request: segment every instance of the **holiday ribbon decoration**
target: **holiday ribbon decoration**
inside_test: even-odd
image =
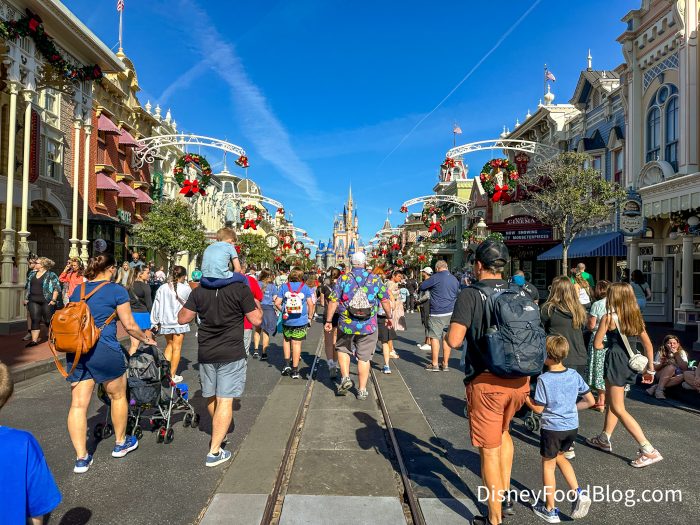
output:
[[[492,198],[492,202],[497,202],[502,201],[500,202],[506,203],[510,202],[511,198],[508,192],[509,188],[507,184],[503,185],[504,186],[495,185],[495,191]]]
[[[403,266],[404,262],[404,260],[400,258],[396,260],[397,265],[402,266]]]
[[[455,160],[449,157],[446,157],[442,165],[445,169],[451,169],[455,167]]]
[[[433,222],[429,224],[428,233],[433,233],[431,232],[435,231],[438,233],[442,233],[442,227],[440,223],[438,222]]]
[[[408,207],[404,206],[401,206],[400,211],[402,213],[407,213],[408,211]]]
[[[431,205],[424,208],[421,217],[424,223],[428,228],[428,233],[435,231],[441,234],[442,230],[442,223],[446,222],[446,217],[440,208],[434,205]]]
[[[285,212],[284,208],[281,207],[277,209],[277,214],[282,215],[286,214],[285,213]]]
[[[196,194],[200,194],[205,197],[206,193],[205,190],[199,186],[199,182],[197,179],[193,180],[188,179],[183,181],[183,185],[179,193],[183,194],[187,197],[191,197]]]
[[[71,65],[61,54],[53,39],[45,31],[41,17],[26,8],[26,15],[18,20],[0,21],[0,36],[8,41],[28,37],[34,41],[36,48],[45,60],[57,71],[68,79],[80,81],[97,81],[104,77],[99,65],[75,66]]]
[[[204,156],[194,154],[186,153],[178,159],[173,170],[174,177],[181,189],[180,193],[187,197],[191,197],[196,194],[206,195],[205,188],[209,185],[212,171],[210,165]],[[198,167],[201,174],[199,178],[192,180],[186,179],[185,173],[185,169],[189,164],[193,164]]]
[[[421,262],[424,262],[426,260],[426,256],[422,254],[418,256],[418,260]]]
[[[249,164],[248,157],[244,155],[241,155],[235,162],[237,165],[243,168],[248,168]]]

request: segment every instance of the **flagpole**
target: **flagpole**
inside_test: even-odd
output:
[[[544,64],[543,87],[543,96],[546,95],[547,91],[546,87],[547,77],[547,66],[548,65]]]
[[[122,38],[122,34],[123,20],[122,21],[123,15],[123,9],[119,11],[119,52],[123,52]]]

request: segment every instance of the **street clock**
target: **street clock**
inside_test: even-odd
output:
[[[270,249],[276,249],[279,244],[279,240],[277,236],[273,234],[269,234],[268,236],[267,234],[265,241],[267,245]]]

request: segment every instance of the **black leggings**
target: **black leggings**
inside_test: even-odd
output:
[[[41,321],[43,320],[44,324],[48,327],[55,310],[54,306],[45,301],[46,302],[41,303],[30,300],[27,305],[31,321],[31,330],[40,330]]]

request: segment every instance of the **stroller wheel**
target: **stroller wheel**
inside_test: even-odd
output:
[[[156,439],[158,444],[159,443],[163,443],[166,436],[166,428],[164,427],[160,427],[157,433]]]
[[[191,427],[193,428],[197,428],[199,425],[200,418],[199,414],[194,414],[193,419],[192,417]]]
[[[532,432],[535,432],[537,424],[537,423],[534,417],[530,414],[530,415],[526,416],[524,422],[527,429]]]
[[[140,440],[143,436],[143,433],[142,428],[138,425],[136,425],[133,429],[132,435],[133,435],[138,439]]]
[[[169,428],[166,433],[164,441],[165,444],[169,444],[173,441],[174,437],[174,430],[173,428]]]
[[[186,429],[188,427],[192,424],[193,418],[193,417],[192,413],[186,413],[183,419],[183,425]]]
[[[102,439],[107,438],[113,435],[114,431],[113,427],[110,423],[106,423],[108,424],[105,424],[103,429],[102,432]]]
[[[104,424],[100,423],[96,425],[94,429],[93,434],[95,438],[100,440],[103,439],[103,434]]]

